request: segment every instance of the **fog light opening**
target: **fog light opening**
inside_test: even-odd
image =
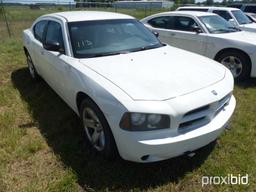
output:
[[[146,161],[149,157],[149,155],[145,155],[141,157],[142,162],[143,161]]]

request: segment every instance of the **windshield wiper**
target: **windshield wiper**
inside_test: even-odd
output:
[[[153,45],[145,46],[137,48],[136,48],[130,50],[126,50],[114,52],[100,53],[91,54],[87,54],[83,57],[87,58],[91,58],[98,57],[108,56],[117,55],[124,54],[132,52],[140,51],[145,50],[157,48],[165,45],[163,44],[155,44]]]
[[[212,30],[212,33],[222,32],[225,33],[232,32],[232,30],[226,29],[215,29],[217,30]]]
[[[122,54],[122,52],[111,52],[107,53],[103,53],[89,54],[84,57],[88,58],[100,57],[105,56],[109,56]]]
[[[136,48],[132,50],[129,51],[132,52],[147,50],[157,48],[164,46],[164,45],[160,43],[158,44],[151,45],[145,46],[141,46],[143,47]]]
[[[233,29],[237,31],[241,31],[241,29],[237,27],[228,27],[229,29]]]

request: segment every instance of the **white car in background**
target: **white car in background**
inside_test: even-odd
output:
[[[23,32],[25,54],[27,58],[28,67],[32,78],[42,77],[79,116],[82,120],[87,139],[95,151],[111,158],[117,151],[123,159],[140,162],[150,162],[162,160],[187,153],[206,145],[217,138],[225,128],[235,108],[235,99],[232,93],[234,84],[232,75],[226,67],[208,58],[163,44],[156,38],[154,34],[141,23],[132,17],[126,15],[107,12],[99,12],[82,11],[78,12],[62,12],[42,16],[35,21],[31,27]]]
[[[141,20],[148,28],[159,33],[159,37],[161,41],[176,47],[200,54],[215,60],[221,63],[231,70],[232,74],[236,79],[241,80],[251,77],[256,77],[256,33],[246,32],[234,27],[221,17],[215,14],[211,13],[192,11],[176,11],[174,12],[168,12],[152,15]]]
[[[256,23],[256,13],[254,13],[244,12],[244,13],[252,22]]]
[[[234,27],[238,27],[243,30],[245,31],[256,32],[256,23],[252,22],[240,9],[229,7],[195,7],[190,6],[186,7],[181,7],[177,8],[177,11],[198,11],[214,13],[220,16],[231,23]]]

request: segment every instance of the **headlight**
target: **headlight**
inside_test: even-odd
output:
[[[158,129],[169,128],[170,126],[170,118],[168,115],[158,114],[137,113],[130,113],[128,112],[124,114],[120,122],[120,127],[123,129],[133,131],[144,131]]]

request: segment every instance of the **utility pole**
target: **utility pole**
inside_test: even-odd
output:
[[[4,0],[1,0],[1,8],[2,12],[6,25],[8,32],[9,37],[11,37],[11,33],[8,21],[7,22],[7,18],[4,6],[3,1]]]

